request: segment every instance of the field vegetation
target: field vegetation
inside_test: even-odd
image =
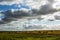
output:
[[[13,31],[15,32],[11,31],[7,31],[9,32],[5,31],[7,32],[3,31],[5,32],[1,31],[0,34],[0,40],[60,40],[60,32],[58,31]]]

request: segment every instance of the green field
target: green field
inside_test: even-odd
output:
[[[60,35],[52,35],[44,34],[40,34],[28,33],[11,33],[7,32],[9,33],[5,32],[7,33],[0,33],[0,40],[60,40]]]

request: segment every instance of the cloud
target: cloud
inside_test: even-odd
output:
[[[60,20],[60,11],[56,12],[53,14],[56,20]]]
[[[44,19],[42,20],[54,21],[55,19],[54,15],[52,14],[46,14],[48,15],[43,15],[40,17]]]
[[[33,9],[39,9],[41,5],[43,5],[49,3],[47,0],[1,0],[0,3],[0,5],[11,5],[15,4],[20,5],[21,4],[26,5]],[[19,5],[19,7],[20,7],[20,6]]]
[[[18,4],[22,2],[22,0],[1,0],[0,3],[2,5],[7,5]]]
[[[28,6],[30,9],[34,9],[38,10],[36,9],[40,10],[39,13],[43,11],[42,10],[46,13],[50,10],[50,11],[53,10],[52,5],[54,2],[52,2],[52,3],[50,2],[54,0],[24,0],[26,1],[22,0],[1,0],[0,3],[0,5],[11,5],[15,4],[16,6],[21,7],[21,5],[26,6]],[[7,3],[7,1],[8,1],[8,2]],[[45,11],[45,9],[46,9],[46,10]]]
[[[54,4],[56,4],[54,2],[56,1],[54,0],[0,0],[0,5],[11,5],[15,4],[19,6],[17,7],[20,7],[20,4],[26,5],[33,9],[39,9],[42,5],[49,4],[47,5]]]
[[[60,20],[60,11],[56,11],[58,12],[54,12],[49,14],[41,15],[41,18],[43,18],[43,20],[50,20],[48,21]]]
[[[53,12],[54,12],[56,11],[51,12],[51,13],[47,11],[51,10],[53,9],[49,9],[50,6],[46,4],[45,6],[44,4],[44,8],[43,6],[40,10],[34,9],[25,9],[27,8],[15,9],[8,10],[4,12],[3,12],[5,16],[5,17],[0,20],[3,20],[4,23],[8,23],[12,21],[16,21],[14,20],[19,19],[26,17],[32,16],[36,16],[39,20],[45,20],[54,21],[55,19],[53,15],[52,16]],[[43,16],[46,15],[46,17],[41,17],[42,14]],[[46,5],[46,10],[42,10],[45,8]],[[40,18],[37,17],[39,14]],[[44,12],[44,13],[41,12],[45,11]],[[50,14],[52,15],[49,15]]]
[[[52,22],[47,21],[48,20],[42,21],[42,22],[36,19],[32,19],[30,20],[26,19],[22,18],[24,19],[20,19],[16,21],[13,21],[7,24],[0,25],[1,27],[0,26],[0,31],[27,31],[32,30],[30,31],[35,30],[60,30],[60,25],[59,23],[58,25],[56,21]],[[50,24],[47,23],[49,22]],[[59,22],[59,21],[58,20],[58,22]],[[56,23],[57,24],[55,24],[55,23]]]
[[[3,23],[8,23],[12,21],[16,21],[17,20],[25,17],[29,17],[31,15],[30,10],[23,8],[19,9],[13,9],[1,12],[2,15],[0,15],[1,19],[0,17],[1,20],[0,21],[1,25],[2,23],[5,24]],[[1,23],[1,21],[2,21],[2,22]]]
[[[0,23],[1,25],[0,30],[2,30],[2,31],[5,30],[14,30],[12,31],[17,30],[21,31],[20,30],[22,31],[27,30],[33,29],[31,30],[37,29],[35,30],[41,29],[42,30],[47,29],[45,30],[49,29],[53,29],[54,28],[55,29],[60,29],[59,25],[60,27],[60,25],[57,24],[60,24],[59,22],[60,22],[60,21],[55,21],[58,20],[60,20],[60,12],[59,12],[55,9],[54,9],[52,5],[53,1],[52,3],[53,0],[48,0],[50,1],[44,0],[34,0],[36,1],[32,0],[27,0],[25,1],[21,0],[23,1],[19,0],[9,0],[11,1],[7,0],[1,0],[0,3],[0,5],[11,5],[15,4],[19,6],[20,8],[22,3],[23,7],[25,5],[26,7],[26,4],[29,8],[30,9],[25,8],[15,9],[8,10],[4,12],[0,12],[3,13],[5,15],[3,19],[2,17]],[[20,3],[21,3],[21,4],[20,5]],[[41,4],[41,5],[40,6],[40,4]],[[58,27],[59,28],[57,28],[57,27]],[[3,29],[1,29],[1,28],[2,28]]]

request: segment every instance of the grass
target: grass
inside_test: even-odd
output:
[[[29,33],[14,33],[16,32],[11,33],[7,32],[2,32],[4,33],[0,33],[0,40],[60,40],[60,35],[51,35],[45,34],[41,34]]]

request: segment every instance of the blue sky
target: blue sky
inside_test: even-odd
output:
[[[20,9],[14,5],[8,6],[10,5],[0,5],[0,10],[4,10],[2,11],[13,9]]]
[[[16,4],[12,5],[0,5],[0,10],[7,11],[5,10],[17,9],[24,8],[28,9],[30,8],[26,5],[20,4],[20,7],[17,6],[19,5],[14,5]]]

